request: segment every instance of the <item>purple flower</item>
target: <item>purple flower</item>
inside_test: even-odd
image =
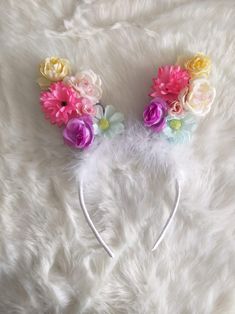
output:
[[[156,97],[147,105],[144,111],[143,116],[145,126],[152,128],[154,131],[159,132],[164,128],[166,124],[167,106],[166,101],[159,97]]]
[[[85,115],[80,117],[70,119],[67,124],[63,132],[63,134],[64,142],[70,146],[75,148],[82,149],[86,148],[87,147],[93,142],[94,138],[94,133],[92,120],[89,116]]]

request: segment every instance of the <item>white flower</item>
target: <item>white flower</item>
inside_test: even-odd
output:
[[[94,130],[96,135],[103,135],[107,137],[111,137],[115,135],[120,134],[124,130],[124,126],[123,122],[124,120],[124,116],[122,113],[116,112],[115,111],[114,107],[109,105],[108,106],[104,108],[100,105],[101,106],[97,106],[96,116],[95,119],[97,120],[94,125]]]
[[[101,98],[102,94],[101,84],[102,86],[101,78],[91,70],[85,70],[76,74],[75,76],[67,77],[64,80],[65,83],[71,86],[76,90],[80,97],[82,97],[90,99],[94,105],[95,104],[98,103]]]
[[[179,99],[185,109],[192,112],[194,115],[201,116],[205,116],[210,110],[215,97],[216,92],[214,87],[211,86],[209,81],[205,78],[200,78],[191,80],[190,79],[189,88],[184,89],[181,93],[180,92]]]

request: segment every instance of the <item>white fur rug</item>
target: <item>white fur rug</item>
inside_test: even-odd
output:
[[[0,4],[1,13],[0,26],[0,75],[0,170],[0,314],[52,314],[56,313],[73,314],[235,314],[235,174],[235,120],[235,53],[235,8],[234,1],[140,0],[50,0],[32,0],[28,1],[2,0]],[[212,111],[202,123],[192,143],[185,149],[173,149],[170,155],[179,160],[185,176],[179,210],[165,239],[153,254],[151,248],[165,221],[174,198],[175,192],[163,162],[148,155],[151,147],[139,144],[140,155],[131,153],[119,144],[117,151],[112,151],[112,145],[107,145],[104,151],[95,154],[91,164],[63,145],[59,130],[45,121],[39,105],[39,89],[36,84],[38,63],[46,56],[57,55],[69,58],[75,67],[89,67],[101,75],[103,82],[104,102],[115,106],[131,119],[140,119],[144,104],[147,100],[152,77],[159,65],[174,62],[179,54],[202,51],[210,55],[214,63],[212,78],[217,90],[217,97]],[[103,237],[116,253],[115,259],[111,259],[99,245],[88,227],[79,207],[76,178],[81,162],[87,174],[85,197],[92,217]]]

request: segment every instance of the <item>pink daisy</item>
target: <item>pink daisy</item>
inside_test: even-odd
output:
[[[76,92],[70,87],[66,85],[62,81],[56,82],[51,84],[48,91],[41,92],[40,99],[42,110],[45,114],[46,118],[49,119],[52,124],[56,124],[61,127],[63,124],[67,124],[68,120],[71,118],[79,115],[78,108],[81,103],[81,99],[77,98]]]
[[[176,100],[181,90],[187,86],[189,82],[190,76],[187,70],[183,69],[178,65],[165,65],[167,66],[163,66],[158,69],[158,74],[156,78],[153,78],[153,83],[152,90],[153,90],[150,94],[150,96],[154,98],[156,97],[160,97],[164,99],[169,104]]]

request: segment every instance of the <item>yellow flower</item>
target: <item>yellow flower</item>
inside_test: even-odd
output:
[[[208,77],[209,74],[211,69],[211,59],[207,56],[201,53],[197,53],[195,56],[185,62],[184,66],[189,72],[192,78],[200,77],[203,76]]]
[[[38,84],[39,84],[41,88],[45,89],[49,86],[51,82],[55,82],[63,80],[66,76],[70,74],[70,64],[68,60],[66,59],[61,58],[57,57],[50,57],[41,62],[40,67],[40,72],[41,76],[38,80]]]

